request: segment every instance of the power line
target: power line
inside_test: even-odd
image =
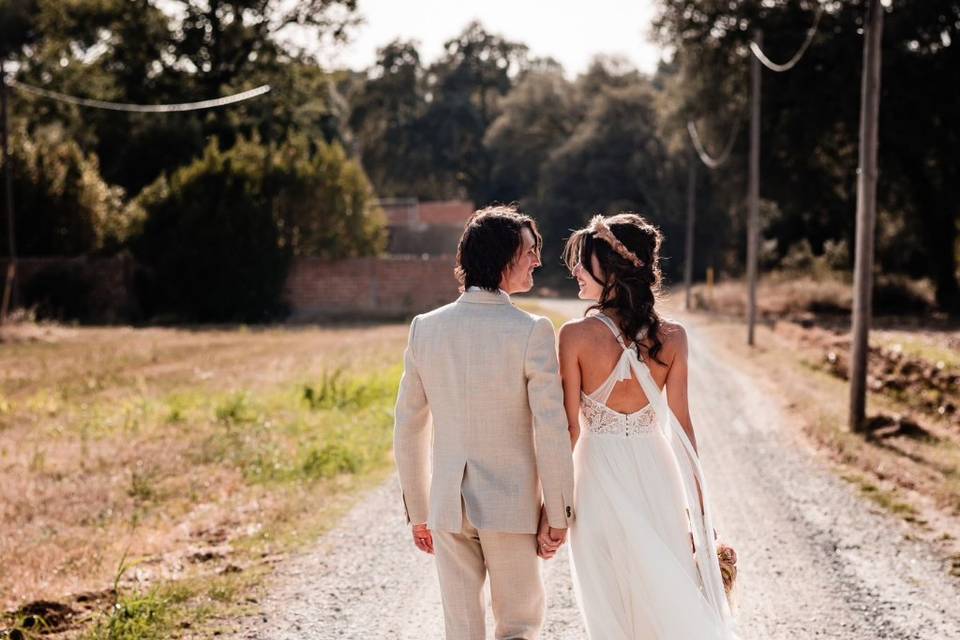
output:
[[[750,42],[750,47],[751,51],[764,66],[775,72],[784,72],[793,68],[802,58],[811,44],[817,32],[819,23],[823,12],[823,4],[818,4],[818,8],[813,21],[812,26],[808,29],[806,39],[798,50],[786,63],[780,64],[772,62],[763,52],[761,47],[756,41]]]
[[[8,150],[7,113],[7,88],[12,87],[24,92],[54,100],[83,107],[93,108],[124,112],[145,113],[160,113],[187,112],[220,107],[248,100],[267,93],[272,89],[269,85],[262,85],[256,88],[232,95],[214,99],[194,102],[171,104],[148,105],[110,102],[73,96],[37,87],[7,78],[2,61],[0,61],[0,93],[2,93],[2,111],[0,115],[3,143],[3,163],[6,180],[6,206],[8,221],[8,233],[10,245],[10,256],[4,288],[0,302],[0,326],[5,322],[16,280],[16,255],[13,232],[14,219]]]
[[[253,89],[229,96],[213,99],[195,102],[172,104],[148,105],[110,102],[77,97],[33,86],[14,80],[8,80],[9,85],[22,91],[43,97],[79,106],[125,112],[148,113],[162,113],[194,111],[219,107],[251,99],[271,91],[270,85],[263,85]]]
[[[807,33],[806,39],[799,49],[786,63],[780,64],[771,61],[763,52],[761,45],[754,40],[750,44],[751,51],[762,64],[776,72],[784,72],[790,70],[802,59],[816,35],[823,12],[823,4],[819,4],[812,24]],[[697,154],[705,165],[712,169],[716,169],[727,161],[733,148],[736,137],[739,132],[740,120],[739,115],[727,143],[718,157],[713,157],[708,153],[696,128],[695,121],[687,121],[687,129]]]
[[[739,131],[742,118],[739,114],[731,131],[730,137],[718,157],[711,156],[707,151],[698,133],[695,122],[691,120],[687,122],[687,130],[694,148],[703,163],[711,169],[715,169],[723,165],[728,159],[731,153]]]

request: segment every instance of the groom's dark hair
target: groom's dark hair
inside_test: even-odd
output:
[[[475,212],[468,221],[459,242],[455,273],[464,290],[474,286],[494,292],[498,290],[504,270],[515,260],[522,243],[521,231],[526,227],[532,232],[538,252],[542,246],[542,239],[535,222],[530,216],[520,213],[514,205],[497,205],[484,208]]]

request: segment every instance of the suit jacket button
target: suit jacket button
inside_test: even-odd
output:
[[[570,506],[567,506],[566,509],[566,515],[568,518],[572,516],[572,511]]]

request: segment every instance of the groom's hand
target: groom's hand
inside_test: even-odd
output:
[[[546,516],[545,510],[541,509],[541,514],[537,538],[537,548],[538,556],[544,559],[551,559],[565,540],[566,536],[566,529],[556,529],[549,527]]]
[[[417,548],[426,553],[430,554],[434,554],[434,548],[432,534],[425,523],[421,524],[413,525],[412,532],[414,542]]]

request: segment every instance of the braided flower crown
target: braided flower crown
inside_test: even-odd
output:
[[[636,254],[629,250],[613,233],[610,228],[606,223],[602,215],[597,215],[592,218],[588,227],[588,231],[606,242],[616,253],[639,269],[644,266],[644,262],[638,258]]]

